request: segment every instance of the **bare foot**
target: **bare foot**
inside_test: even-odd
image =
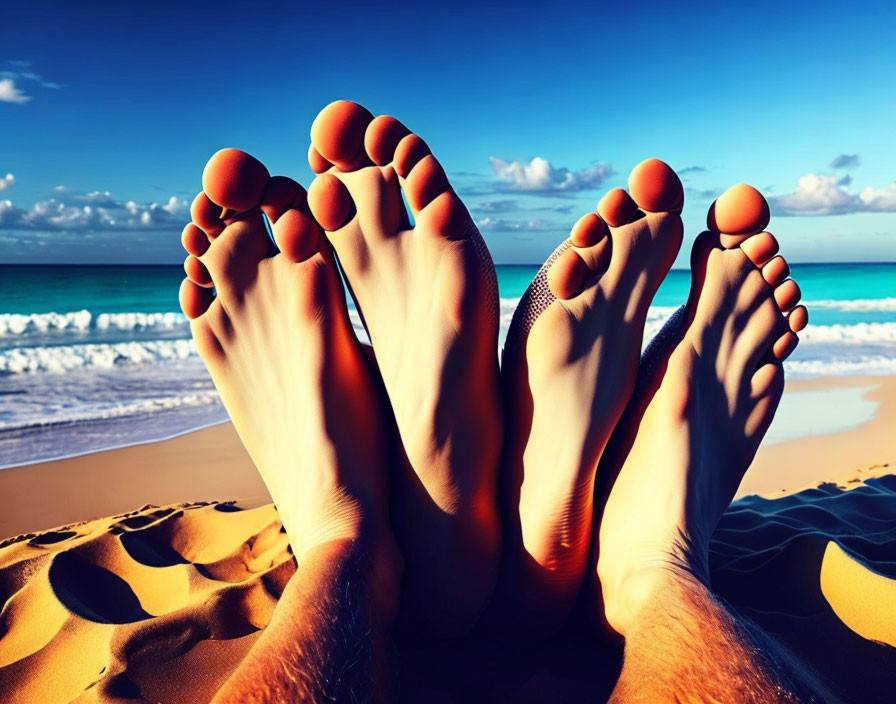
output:
[[[385,603],[395,609],[398,556],[387,521],[387,453],[380,401],[372,375],[350,325],[338,272],[320,228],[307,211],[304,189],[286,177],[269,178],[265,166],[247,154],[229,148],[214,155],[203,173],[203,189],[190,210],[194,222],[185,227],[183,243],[190,255],[184,265],[189,277],[181,286],[180,301],[195,340],[236,429],[272,495],[299,564],[310,549],[331,541],[363,539],[381,563]],[[262,210],[271,223],[277,251],[266,232]]]
[[[500,630],[537,635],[560,624],[583,584],[592,532],[592,506],[595,471],[606,443],[634,388],[646,316],[651,300],[677,254],[682,238],[681,208],[684,196],[678,176],[663,162],[651,158],[633,169],[629,182],[631,194],[616,188],[601,200],[596,213],[588,213],[576,223],[569,239],[548,259],[521,300],[509,330],[503,361],[507,431],[504,461],[504,512],[508,523],[501,580],[495,603]]]
[[[503,429],[497,358],[498,297],[494,267],[477,229],[426,144],[391,116],[373,117],[365,108],[347,101],[336,101],[325,108],[312,125],[309,161],[319,175],[308,190],[311,210],[326,231],[367,329],[391,404],[408,462],[396,487],[396,528],[407,566],[402,594],[403,607],[423,633],[438,636],[456,635],[469,629],[480,613],[494,583],[500,540],[496,488]],[[412,228],[402,201],[403,191],[415,223]]]
[[[710,213],[710,224],[726,225],[727,235],[706,231],[697,238],[692,254],[692,287],[687,306],[663,330],[645,354],[638,387],[607,448],[599,469],[600,478],[612,483],[599,526],[596,573],[607,623],[622,636],[666,569],[683,570],[708,584],[708,544],[715,526],[734,495],[772,419],[783,390],[784,374],[781,362],[792,351],[807,320],[806,308],[797,305],[800,293],[783,258],[774,256],[778,247],[772,235],[759,231],[768,223],[768,207],[756,190],[741,184],[722,195]]]

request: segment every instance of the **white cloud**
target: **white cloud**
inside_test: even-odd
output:
[[[611,165],[603,162],[576,172],[564,167],[556,167],[544,158],[535,157],[528,163],[517,161],[508,161],[495,157],[490,157],[491,166],[497,179],[508,184],[507,189],[522,192],[550,194],[598,189],[613,172]]]
[[[155,203],[141,204],[131,201],[121,202],[112,198],[109,192],[94,192],[64,200],[54,198],[36,203],[27,210],[17,207],[9,200],[0,201],[0,229],[13,230],[59,230],[84,232],[118,230],[137,230],[175,228],[183,224],[189,215],[189,202],[173,196],[164,204]]]
[[[550,223],[539,220],[511,220],[500,218],[485,217],[478,220],[476,223],[479,229],[484,232],[507,232],[536,231],[554,229]]]
[[[810,216],[831,215],[864,212],[896,212],[896,183],[883,188],[866,187],[860,194],[856,194],[847,189],[848,183],[837,177],[811,173],[798,179],[797,186],[791,194],[768,198],[774,213],[780,215],[803,215]]]
[[[874,212],[896,212],[896,182],[888,186],[881,188],[866,187],[859,196],[867,211]]]
[[[8,173],[5,177],[0,178],[0,191],[13,186],[16,182],[15,178],[12,173]]]
[[[16,87],[12,78],[4,78],[0,80],[0,102],[5,102],[21,104],[31,101],[31,97],[24,94],[20,89]]]

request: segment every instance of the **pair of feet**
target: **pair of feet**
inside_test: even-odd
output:
[[[807,316],[772,235],[760,232],[768,220],[762,197],[747,187],[732,189],[710,211],[710,228],[694,244],[692,290],[685,309],[638,365],[647,307],[681,246],[681,183],[664,163],[651,159],[632,171],[629,193],[617,188],[582,218],[524,295],[509,332],[500,374],[497,356],[497,287],[492,261],[472,221],[425,142],[394,119],[341,100],[325,108],[312,125],[309,164],[318,175],[307,193],[290,178],[270,175],[261,163],[236,149],[219,151],[208,164],[182,240],[189,255],[180,300],[198,346],[232,419],[278,506],[297,559],[323,542],[347,538],[367,540],[383,570],[382,609],[397,608],[396,591],[388,586],[404,565],[401,608],[428,636],[454,636],[470,630],[490,600],[489,617],[500,629],[542,633],[562,623],[583,585],[589,585],[613,628],[623,634],[648,593],[654,568],[683,567],[704,578],[708,537],[731,498],[773,415],[784,384],[780,361],[791,351]],[[370,335],[372,355],[357,342],[349,321],[337,261]]]

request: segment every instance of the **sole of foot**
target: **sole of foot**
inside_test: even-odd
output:
[[[648,306],[681,246],[683,228],[679,214],[684,200],[681,182],[670,167],[655,158],[638,164],[629,177],[629,191],[614,188],[601,199],[596,211],[583,216],[574,226],[570,236],[546,262],[521,300],[510,326],[502,360],[507,428],[504,462],[504,513],[508,524],[501,581],[495,602],[499,629],[513,635],[539,636],[561,624],[584,582],[592,533],[592,501],[596,471],[603,449],[634,388]]]
[[[369,545],[381,578],[383,602],[394,610],[398,584],[388,587],[401,562],[388,524],[388,460],[383,402],[372,372],[352,329],[337,268],[321,230],[308,211],[304,188],[287,177],[270,177],[266,168],[250,154],[229,148],[212,156],[203,173],[203,190],[195,199],[181,240],[188,254],[179,302],[190,323],[193,338],[240,437],[272,495],[299,564],[307,552],[330,541],[357,540]],[[274,242],[268,235],[265,219],[270,223]]]
[[[797,305],[801,294],[771,234],[762,231],[768,223],[768,206],[757,190],[742,184],[725,192],[711,208],[708,220],[711,230],[698,236],[691,255],[692,283],[688,301],[651,343],[644,356],[635,393],[612,437],[598,471],[606,489],[598,492],[602,506],[598,520],[595,594],[600,612],[614,631],[624,636],[644,604],[673,570],[708,583],[708,549],[710,537],[752,460],[777,408],[784,386],[783,360],[792,352],[808,319],[806,308]]]
[[[308,190],[311,211],[325,230],[370,337],[375,358],[392,407],[405,458],[395,484],[394,523],[406,564],[402,596],[403,621],[420,634],[437,638],[461,635],[475,623],[493,586],[499,553],[500,533],[497,503],[497,477],[504,434],[497,354],[498,302],[495,269],[480,234],[426,143],[391,116],[375,117],[359,104],[338,100],[322,110],[312,125],[309,163],[318,176]]]

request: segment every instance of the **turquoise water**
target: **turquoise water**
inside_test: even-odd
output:
[[[187,323],[178,310],[177,291],[184,274],[180,267],[0,267],[0,467],[166,437],[227,419],[206,371],[191,342]],[[810,326],[801,333],[801,344],[785,365],[790,378],[839,374],[896,374],[896,264],[814,264],[792,266],[810,313]],[[671,271],[652,304],[644,331],[648,340],[688,295],[689,271]],[[533,266],[498,266],[502,341],[517,303],[538,268]],[[350,312],[358,336],[366,336],[351,303]]]
[[[95,313],[143,312],[178,312],[177,291],[184,272],[180,267],[29,267],[0,265],[0,314],[29,314],[86,310]],[[812,323],[824,325],[855,322],[896,322],[896,263],[880,264],[795,264],[791,270],[803,290],[803,298],[812,309]],[[535,266],[497,266],[501,298],[515,299],[520,297],[539,268]],[[691,275],[687,270],[673,270],[662,284],[653,305],[663,307],[679,305],[686,299]],[[834,301],[853,302],[847,306],[835,306]]]

